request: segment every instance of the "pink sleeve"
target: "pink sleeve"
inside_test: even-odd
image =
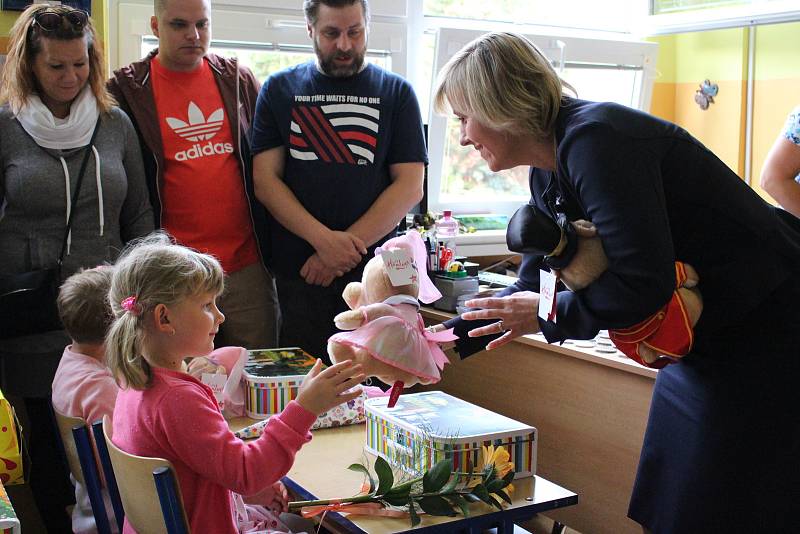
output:
[[[311,439],[310,428],[316,417],[294,401],[290,402],[281,414],[272,418],[263,435],[257,441],[243,442],[230,431],[227,423],[216,407],[216,401],[197,387],[176,387],[165,395],[158,406],[156,423],[166,439],[162,446],[171,451],[192,470],[204,477],[242,495],[250,495],[259,492],[285,475],[292,466],[296,452]]]
[[[74,393],[77,395],[82,395],[81,401],[81,415],[89,427],[94,422],[102,419],[106,414],[112,419],[116,399],[119,389],[111,374],[110,369],[105,371],[88,377],[82,382],[80,391]]]

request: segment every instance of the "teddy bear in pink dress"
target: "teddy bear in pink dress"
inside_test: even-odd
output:
[[[395,385],[395,390],[418,383],[428,384],[440,381],[440,371],[448,360],[439,344],[457,339],[451,330],[433,333],[426,330],[419,309],[419,301],[428,304],[440,298],[441,294],[427,275],[425,245],[417,232],[412,231],[402,236],[391,239],[382,245],[365,267],[361,282],[348,283],[342,295],[351,310],[339,314],[333,319],[338,329],[347,331],[335,334],[328,340],[328,352],[333,362],[352,360],[360,363],[368,376],[374,376],[386,383]]]

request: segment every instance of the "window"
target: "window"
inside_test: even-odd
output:
[[[777,0],[651,0],[651,13],[654,15],[704,9],[712,9],[729,7],[734,6],[746,6],[757,3],[763,3],[774,2]]]
[[[274,13],[265,11],[264,7],[254,7],[268,3],[261,0],[250,2],[237,0],[237,4],[248,5],[247,9],[240,7],[233,8],[218,2],[214,4],[211,51],[225,55],[239,57],[243,63],[252,69],[258,80],[263,81],[267,75],[284,67],[303,62],[314,56],[299,1],[297,10],[278,10]],[[122,2],[112,7],[112,13],[120,22],[115,31],[115,46],[111,48],[109,55],[113,69],[137,60],[157,46],[157,39],[152,36],[149,23],[153,8],[152,2],[137,4]],[[367,60],[406,76],[406,27],[403,23],[374,21],[371,25]]]
[[[219,55],[238,58],[241,63],[252,70],[257,80],[263,81],[271,74],[293,65],[299,64],[311,60],[316,56],[310,46],[278,47],[277,51],[274,47],[264,44],[227,42],[214,40],[211,44],[210,51]],[[366,61],[374,63],[386,69],[391,71],[391,56],[380,52],[368,51]],[[157,47],[159,41],[154,37],[149,36],[142,39],[141,50],[141,58]]]
[[[800,20],[800,4],[795,0],[650,0],[650,15],[639,30],[649,35],[738,27]]]
[[[630,31],[634,15],[644,15],[647,4],[642,0],[562,0],[556,4],[550,0],[423,0],[425,16],[455,19],[468,19],[480,21],[484,24],[488,21],[507,22],[518,24],[529,24],[601,30],[606,31]]]
[[[446,208],[463,213],[511,213],[530,197],[527,166],[493,173],[472,147],[461,147],[459,141],[460,129],[456,119],[431,114],[430,131],[429,204],[432,210],[439,211]],[[648,109],[652,82],[649,66],[654,63],[657,47],[654,43],[631,41],[528,35],[551,60],[561,76],[575,88],[580,98],[601,101],[612,101],[639,109]],[[465,44],[480,35],[481,31],[441,28],[436,51],[435,72],[439,71],[450,57]]]

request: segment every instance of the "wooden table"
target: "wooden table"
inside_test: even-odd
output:
[[[460,515],[453,518],[422,515],[420,525],[411,530],[409,519],[356,516],[345,517],[335,513],[327,513],[324,527],[335,532],[346,532],[378,534],[412,531],[416,533],[475,533],[495,527],[498,533],[510,534],[514,529],[514,523],[527,521],[540,512],[577,504],[578,495],[538,476],[514,480],[513,503],[500,511],[482,503],[470,504],[470,516],[466,518]],[[362,484],[364,476],[346,468],[353,463],[374,463],[374,456],[364,451],[365,437],[365,425],[313,430],[314,439],[298,452],[294,465],[283,481],[301,500],[339,498],[357,494]],[[245,418],[230,421],[231,429],[241,428],[254,421]]]

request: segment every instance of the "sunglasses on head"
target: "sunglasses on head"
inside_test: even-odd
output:
[[[49,32],[58,30],[62,26],[62,22],[65,18],[74,29],[79,30],[83,29],[88,24],[88,15],[85,11],[74,9],[66,12],[44,11],[34,14],[34,23],[39,26],[42,30]]]

